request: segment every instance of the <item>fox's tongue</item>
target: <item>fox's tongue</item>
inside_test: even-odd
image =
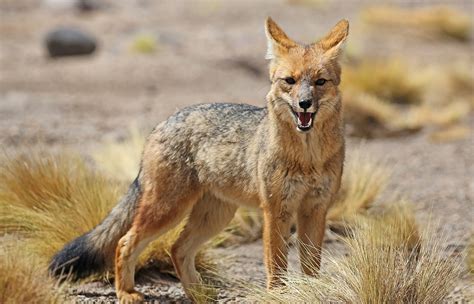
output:
[[[298,119],[301,125],[304,126],[308,126],[309,122],[310,124],[311,117],[311,113],[307,112],[298,112],[297,115],[298,115]]]

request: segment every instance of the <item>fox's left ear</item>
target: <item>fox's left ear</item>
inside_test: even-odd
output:
[[[349,23],[347,20],[343,19],[336,24],[326,36],[315,44],[324,51],[325,57],[332,59],[337,59],[341,54],[349,32]]]
[[[287,36],[283,30],[275,23],[271,17],[267,17],[265,24],[265,29],[267,40],[267,52],[265,58],[268,59],[274,59],[280,56],[287,54],[290,48],[297,46],[297,44]]]

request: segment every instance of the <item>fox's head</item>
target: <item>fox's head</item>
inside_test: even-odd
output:
[[[314,43],[307,45],[297,43],[288,37],[283,31],[272,19],[268,18],[265,25],[268,47],[266,58],[270,60],[270,71],[271,89],[267,96],[267,100],[271,105],[272,110],[282,119],[296,125],[297,130],[301,132],[309,131],[313,126],[313,120],[324,120],[340,107],[339,87],[341,70],[338,61],[345,41],[347,37],[349,25],[346,20],[342,20],[322,39]]]

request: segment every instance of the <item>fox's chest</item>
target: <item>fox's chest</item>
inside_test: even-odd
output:
[[[329,180],[329,176],[328,176],[322,172],[312,172],[308,174],[301,173],[290,175],[282,181],[280,189],[283,200],[295,200],[299,201],[308,196],[317,196],[321,193],[328,189]]]
[[[330,147],[324,146],[324,149],[309,149],[312,154],[305,157],[291,157],[287,155],[282,160],[267,163],[266,170],[266,189],[268,189],[268,195],[277,195],[280,199],[280,201],[299,202],[307,198],[321,198],[325,200],[337,191],[339,187],[344,156],[344,146],[341,141],[340,143],[331,145]]]
[[[321,170],[319,171],[315,169],[305,171],[301,170],[296,170],[292,171],[290,167],[283,167],[270,172],[263,187],[266,191],[265,195],[271,200],[274,199],[284,202],[298,202],[309,196],[317,196],[329,189],[329,184],[330,176]]]

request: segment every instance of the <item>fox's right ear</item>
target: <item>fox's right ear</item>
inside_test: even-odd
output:
[[[267,52],[265,58],[268,59],[274,59],[287,53],[290,48],[297,46],[297,44],[287,36],[281,28],[275,23],[271,17],[267,17],[265,24],[265,29],[267,40]]]

